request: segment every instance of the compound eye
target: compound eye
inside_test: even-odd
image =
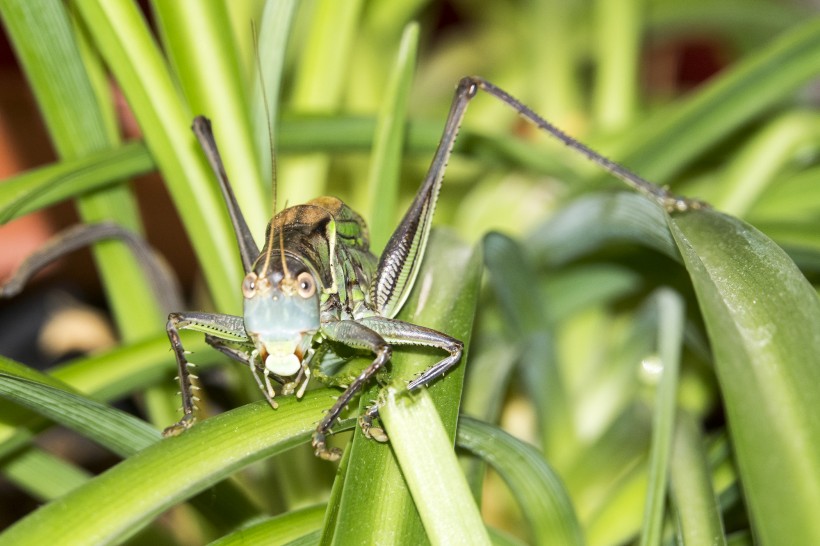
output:
[[[316,291],[316,285],[313,277],[308,271],[304,271],[297,276],[297,289],[300,296],[306,299],[312,297]]]
[[[243,281],[242,286],[242,291],[245,298],[249,299],[253,297],[256,293],[257,275],[255,272],[250,272],[252,273],[247,274]]]

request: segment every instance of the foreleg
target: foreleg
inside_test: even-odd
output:
[[[444,374],[460,361],[463,351],[463,343],[458,340],[439,331],[398,320],[381,317],[369,317],[360,320],[360,323],[376,332],[392,345],[415,345],[439,348],[449,353],[448,356],[432,365],[408,383],[407,387],[409,391],[415,390],[422,385],[426,385]],[[365,435],[379,441],[386,441],[387,437],[383,430],[372,426],[373,420],[378,416],[379,410],[378,405],[372,405],[360,416],[359,423]]]
[[[163,431],[164,436],[177,435],[191,426],[194,422],[197,397],[192,393],[196,388],[191,381],[197,377],[191,374],[185,351],[179,335],[179,329],[186,329],[198,331],[230,341],[237,342],[250,342],[245,332],[243,318],[235,316],[194,312],[171,313],[166,324],[166,331],[177,361],[179,382],[183,416],[181,420]]]

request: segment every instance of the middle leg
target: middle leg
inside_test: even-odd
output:
[[[408,383],[407,390],[411,391],[440,377],[460,361],[463,351],[463,343],[458,340],[439,331],[398,320],[375,316],[361,319],[360,323],[377,332],[391,345],[414,345],[438,348],[448,352],[448,356],[432,365]],[[366,436],[384,443],[388,438],[385,432],[380,428],[373,426],[373,420],[378,417],[379,405],[375,404],[368,408],[359,418],[359,425]]]

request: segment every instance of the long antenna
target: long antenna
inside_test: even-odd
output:
[[[256,30],[255,24],[252,20],[251,23],[255,58],[265,114],[265,118],[267,121],[267,129],[269,140],[269,147],[271,163],[272,199],[273,203],[272,210],[272,216],[275,216],[277,212],[277,169],[276,156],[274,150],[274,138],[272,126],[272,122],[270,119],[270,110],[267,97],[259,52],[258,36]]]
[[[251,25],[253,39],[255,60],[260,84],[269,141],[269,146],[271,163],[272,195],[272,218],[271,223],[270,238],[263,267],[263,275],[266,274],[269,265],[273,245],[274,225],[277,209],[277,171],[276,156],[274,150],[274,139],[272,125],[270,118],[270,112],[260,58],[258,37],[253,19]],[[290,274],[287,268],[284,251],[283,230],[283,225],[280,221],[279,232],[280,251],[284,276],[289,279]]]

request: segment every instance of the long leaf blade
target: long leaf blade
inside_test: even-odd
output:
[[[812,287],[785,253],[759,231],[739,220],[705,208],[671,217],[669,225],[691,276],[713,347],[716,371],[725,403],[729,425],[744,491],[755,529],[763,543],[776,543],[787,536],[792,544],[820,544],[820,521],[816,518],[815,507],[820,505],[820,422],[815,418],[820,412],[820,359],[820,300]]]
[[[251,404],[204,421],[181,436],[157,442],[65,496],[42,507],[17,523],[0,535],[0,544],[67,544],[118,543],[141,528],[164,510],[194,495],[250,463],[306,441],[330,400],[332,391],[322,389],[307,393],[300,401],[292,397],[280,399],[278,411],[272,411],[265,401]],[[352,424],[346,420],[338,428],[345,429]]]
[[[535,544],[584,544],[583,534],[569,496],[560,479],[537,450],[494,426],[466,417],[461,417],[458,431],[458,444],[482,458],[498,472],[517,497],[530,525]]]

